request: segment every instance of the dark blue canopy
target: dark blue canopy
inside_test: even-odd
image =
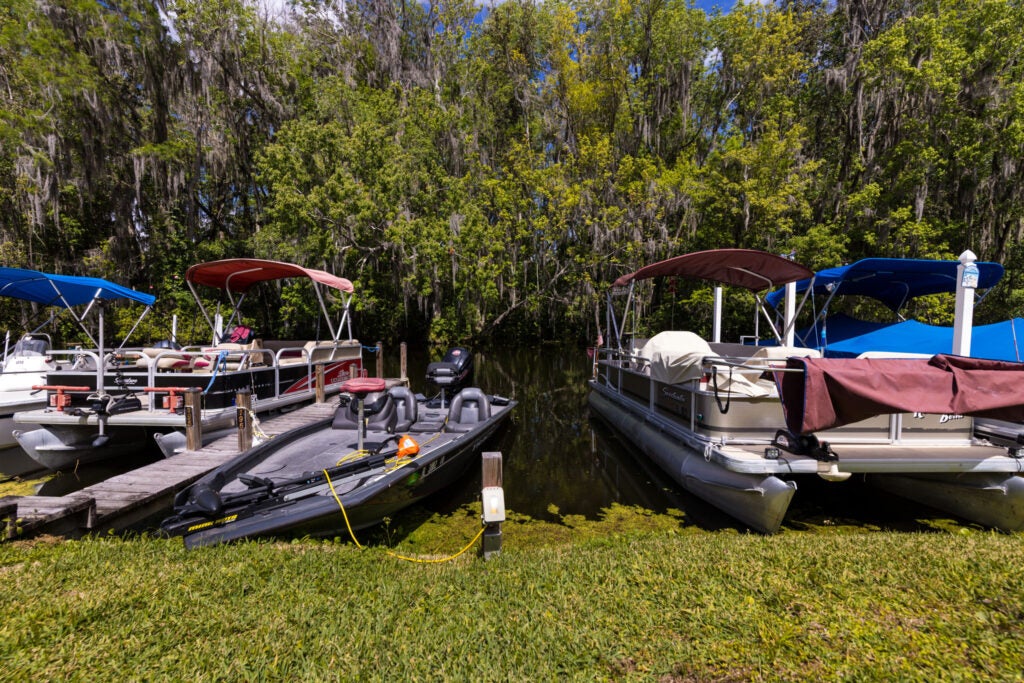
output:
[[[956,291],[956,278],[959,261],[943,261],[919,259],[870,258],[858,261],[850,265],[819,271],[812,279],[801,280],[796,283],[797,293],[803,293],[813,284],[813,294],[859,295],[874,298],[894,311],[900,310],[906,302],[918,296]],[[989,262],[978,262],[979,276],[978,289],[987,289],[995,285],[1002,277],[1004,270],[1000,264]],[[784,290],[780,289],[767,294],[766,300],[772,307],[777,306],[784,296]]]
[[[94,300],[107,300],[126,299],[151,307],[155,301],[155,296],[138,292],[129,288],[118,285],[99,278],[50,274],[32,270],[0,267],[0,295],[39,303],[45,305],[66,308],[88,303]]]

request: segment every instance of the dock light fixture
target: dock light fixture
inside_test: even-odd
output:
[[[483,523],[490,524],[505,522],[505,508],[503,488],[498,486],[491,486],[482,488],[483,508]]]

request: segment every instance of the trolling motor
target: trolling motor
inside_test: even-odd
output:
[[[440,390],[441,409],[446,407],[446,391],[450,392],[450,396],[454,396],[463,388],[472,383],[474,367],[472,354],[469,350],[462,347],[453,347],[447,351],[442,361],[430,363],[427,368],[426,377],[428,382],[435,384]]]
[[[115,395],[108,394],[101,389],[87,398],[92,413],[98,416],[99,431],[93,439],[92,446],[99,449],[109,442],[110,437],[105,432],[105,423],[107,417],[127,412],[133,412],[142,408],[141,400],[128,387],[119,365],[115,371],[114,381],[122,393]]]

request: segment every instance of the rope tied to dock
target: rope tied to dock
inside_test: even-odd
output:
[[[255,443],[262,443],[273,439],[275,435],[268,435],[260,428],[260,422],[255,413],[252,409],[248,409],[248,413],[252,426],[253,435]]]

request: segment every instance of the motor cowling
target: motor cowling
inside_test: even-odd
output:
[[[447,390],[453,393],[472,383],[474,367],[472,354],[468,349],[461,347],[454,347],[448,350],[441,361],[430,363],[427,368],[427,380],[440,388]]]

